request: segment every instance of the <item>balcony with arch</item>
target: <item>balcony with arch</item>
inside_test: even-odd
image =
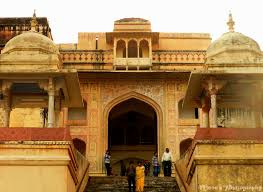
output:
[[[152,56],[151,39],[119,39],[114,41],[114,59],[113,68],[116,70],[147,70],[151,69],[152,65],[151,58]]]

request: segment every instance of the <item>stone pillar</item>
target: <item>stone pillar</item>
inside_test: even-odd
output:
[[[137,58],[141,58],[139,56],[140,50],[139,52],[140,48],[140,46],[137,41]]]
[[[55,114],[54,110],[55,106],[54,103],[55,105],[55,93],[53,80],[51,77],[49,80],[48,97],[49,95],[48,108],[48,127],[51,128],[49,127],[54,127],[54,123],[55,117],[54,119]]]
[[[210,127],[213,128],[217,128],[217,106],[216,99],[216,95],[217,94],[213,93],[211,95],[211,107],[210,111],[211,111],[210,123]]]
[[[4,110],[3,119],[4,117],[3,121],[4,119],[3,124],[4,122],[3,127],[9,127],[10,120],[10,116],[11,108],[9,107],[4,107]]]
[[[149,57],[152,61],[152,43],[150,38],[149,43]]]
[[[114,38],[114,42],[113,53],[114,55],[113,56],[114,60],[116,57],[116,50],[117,46],[116,45],[117,43],[115,39]]]
[[[128,58],[128,40],[125,40],[126,52],[126,58]]]
[[[10,89],[8,88],[6,88],[3,95],[4,99],[3,97],[3,112],[4,110],[3,117],[3,127],[9,127],[10,121],[11,106],[10,95]]]
[[[226,83],[226,81],[219,80],[212,76],[210,76],[204,81],[203,85],[207,92],[207,95],[210,95],[210,111],[208,110],[206,111],[209,111],[209,123],[211,128],[217,128],[217,99],[216,95],[220,89],[222,89]]]

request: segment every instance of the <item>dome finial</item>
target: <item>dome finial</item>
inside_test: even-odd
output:
[[[34,10],[33,16],[30,22],[31,24],[31,31],[36,31],[36,27],[38,24],[36,17],[36,10]]]
[[[233,20],[231,10],[229,14],[229,19],[227,23],[227,24],[229,28],[229,32],[234,32],[234,28],[235,22]]]

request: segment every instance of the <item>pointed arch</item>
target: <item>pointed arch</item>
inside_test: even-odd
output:
[[[102,157],[106,149],[108,149],[108,120],[110,112],[115,106],[127,100],[132,99],[136,99],[146,103],[147,104],[153,108],[156,114],[157,118],[157,141],[158,153],[160,153],[164,147],[163,139],[160,139],[164,137],[163,122],[163,113],[161,108],[159,104],[151,98],[139,93],[133,91],[122,95],[114,99],[105,106],[103,113],[103,117],[102,122],[103,122],[102,127],[102,133],[104,144],[104,149],[101,153]]]

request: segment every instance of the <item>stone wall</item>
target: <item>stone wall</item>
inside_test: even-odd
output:
[[[87,143],[86,153],[90,162],[90,173],[102,173],[104,168],[103,161],[103,156],[105,151],[108,147],[108,115],[111,109],[119,103],[120,103],[131,98],[136,98],[148,104],[153,107],[157,114],[158,128],[158,147],[159,157],[164,152],[165,147],[169,147],[172,152],[174,160],[178,158],[180,153],[179,150],[180,141],[188,137],[192,137],[195,131],[196,123],[192,123],[191,126],[183,126],[182,130],[178,130],[180,126],[178,120],[178,102],[183,98],[186,87],[186,82],[176,79],[131,79],[127,78],[123,79],[95,79],[80,79],[82,96],[87,103],[87,122],[83,125],[70,125],[73,138],[78,138]]]
[[[10,116],[10,127],[43,127],[43,118],[41,117],[41,113],[40,108],[16,108],[12,110]]]

